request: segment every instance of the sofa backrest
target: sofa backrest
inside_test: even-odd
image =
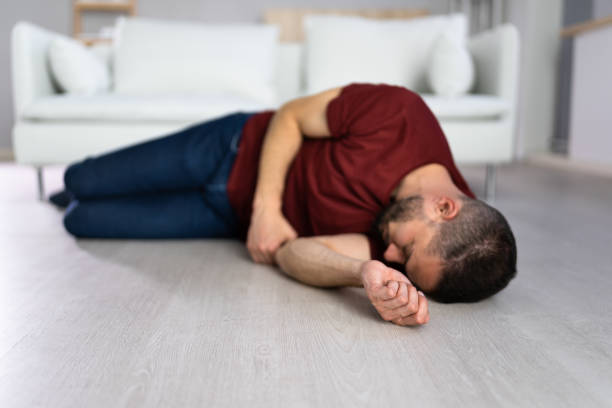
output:
[[[276,65],[276,87],[279,103],[283,103],[287,101],[305,95],[304,76],[304,48],[302,43],[280,43],[278,49]]]
[[[279,43],[275,66],[275,86],[279,104],[295,98],[304,95],[303,48],[303,43]],[[89,47],[92,51],[107,63],[112,71],[113,63],[113,49],[112,44],[106,43],[98,43]]]
[[[58,34],[26,22],[18,22],[12,30],[12,49],[13,93],[16,118],[20,117],[24,107],[37,98],[59,92],[48,67],[47,52],[50,43]],[[500,96],[514,105],[518,72],[518,34],[515,26],[505,25],[478,35],[469,40],[470,51],[474,59],[476,70],[475,93]],[[274,81],[279,103],[306,94],[305,77],[305,59],[306,55],[304,43],[280,43],[277,48]],[[90,48],[112,67],[113,49],[110,44],[98,44]]]
[[[420,92],[428,91],[426,77],[429,55],[435,41],[444,31],[465,42],[467,35],[467,24],[464,14],[439,15],[403,20],[376,20],[360,17],[314,15],[306,17],[306,42],[282,42],[277,44],[273,83],[277,101],[281,103],[304,94],[309,94],[351,82],[382,82],[406,86]],[[164,57],[164,41],[178,43],[177,49],[184,48],[181,32],[189,33],[190,38],[201,30],[200,40],[192,42],[206,48],[207,44],[218,39],[204,41],[207,31],[215,24],[172,23],[161,20],[137,18],[120,21],[117,32],[123,32],[126,20],[137,29],[127,30],[127,39],[122,40],[119,33],[114,54],[117,59],[111,64],[116,70],[115,91],[121,93],[128,91],[135,86],[140,90],[149,90],[143,85],[138,85],[147,74],[145,67],[130,67],[145,59],[158,58],[162,67],[167,64],[184,66],[166,69],[167,80],[162,82],[172,88],[173,72],[189,68],[190,62],[181,64]],[[229,49],[241,46],[241,39],[234,36],[223,41]],[[156,36],[155,46],[147,54],[147,39],[151,42],[151,36]],[[158,75],[154,62],[150,77],[149,82]],[[126,70],[131,70],[132,76],[125,75]],[[190,83],[206,78],[194,78]],[[199,59],[208,62],[212,57]],[[252,26],[265,29],[266,25]],[[243,77],[234,72],[232,77]],[[195,59],[188,55],[186,60]],[[132,45],[125,46],[125,40]],[[202,68],[195,72],[205,72]],[[190,54],[197,54],[194,49]],[[241,78],[234,79],[238,83]]]

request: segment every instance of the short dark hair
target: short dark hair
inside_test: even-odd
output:
[[[433,254],[440,256],[442,263],[441,279],[428,294],[434,300],[445,303],[460,302],[475,302],[493,295],[503,289],[516,276],[516,263],[517,253],[514,235],[505,217],[496,209],[481,201],[467,197],[461,197],[463,206],[456,217],[439,225],[438,230],[427,248]]]

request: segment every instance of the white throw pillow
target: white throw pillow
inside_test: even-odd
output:
[[[443,33],[438,39],[433,51],[428,71],[428,79],[432,90],[438,95],[450,97],[458,96],[467,93],[472,87],[474,80],[474,67],[472,58],[463,39],[453,37],[452,33]]]
[[[73,94],[92,94],[107,91],[110,85],[110,75],[108,66],[105,61],[88,49],[78,41],[64,36],[58,36],[51,41],[48,52],[49,61],[52,74],[62,91]]]
[[[458,37],[467,37],[467,22],[465,16],[461,14],[452,15],[441,15],[405,20],[377,20],[359,17],[309,15],[305,20],[306,46],[306,76],[307,92],[312,93],[353,82],[380,82],[404,86],[416,91],[427,91],[427,68],[429,64],[430,54],[437,39],[445,30]]]
[[[247,97],[268,104],[276,102],[276,91],[274,87],[276,55],[278,43],[278,26],[255,24],[210,24],[169,21],[146,18],[120,18],[115,33],[115,51],[113,61],[116,93],[129,95],[180,94],[231,94]]]

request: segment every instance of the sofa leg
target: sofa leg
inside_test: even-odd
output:
[[[485,200],[489,203],[493,203],[495,199],[496,191],[496,164],[486,164],[485,192]]]
[[[43,171],[43,167],[41,166],[35,166],[36,171],[37,175],[38,193],[38,198],[40,201],[44,201],[44,186]]]

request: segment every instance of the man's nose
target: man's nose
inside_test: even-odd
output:
[[[399,256],[399,251],[397,247],[393,244],[390,244],[385,251],[383,255],[384,259],[388,260],[387,261],[399,263],[401,260]]]

